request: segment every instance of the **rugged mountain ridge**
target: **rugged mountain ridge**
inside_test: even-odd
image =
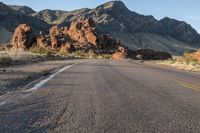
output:
[[[97,25],[97,29],[104,34],[112,34],[115,38],[119,38],[125,45],[132,49],[144,48],[148,48],[156,50],[162,50],[167,51],[173,54],[180,54],[184,51],[192,49],[199,48],[200,46],[200,36],[195,29],[194,29],[188,24],[184,22],[173,19],[168,18],[164,18],[160,21],[155,19],[153,16],[148,16],[142,15],[128,9],[123,2],[119,1],[111,1],[97,7],[93,9],[89,9],[85,8],[73,11],[48,10],[44,10],[39,12],[34,12],[30,14],[30,10],[27,10],[27,8],[28,7],[12,8],[16,11],[22,13],[26,10],[29,11],[25,14],[29,14],[29,16],[39,19],[51,25],[69,26],[70,22],[74,20],[81,20],[86,18],[90,18],[94,20]]]
[[[15,29],[18,25],[22,23],[26,23],[33,27],[33,30],[37,33],[41,32],[39,31],[48,32],[50,25],[40,19],[30,16],[25,13],[23,13],[19,11],[14,10],[8,6],[0,2],[0,31],[1,35],[0,39],[0,43],[3,42],[8,42],[10,40],[13,33]],[[17,9],[19,9],[18,7]]]
[[[27,6],[19,6],[13,5],[9,5],[10,8],[14,10],[27,15],[27,14],[30,15],[37,12],[34,11],[34,10]]]

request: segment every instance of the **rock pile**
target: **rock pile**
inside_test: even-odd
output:
[[[57,51],[69,53],[79,50],[90,53],[91,52],[88,52],[92,50],[94,54],[112,54],[116,52],[120,52],[118,47],[123,47],[120,41],[114,39],[112,36],[108,35],[100,35],[97,31],[95,26],[95,22],[91,19],[84,19],[86,20],[78,21],[72,21],[70,26],[69,28],[65,27],[53,26],[49,31],[49,35],[40,35],[36,36],[28,25],[24,24],[23,24],[18,27],[17,28],[13,37],[13,44],[12,42],[13,47],[19,48],[23,48],[27,49],[30,48],[36,41],[38,47],[52,49]],[[125,54],[124,52],[128,52],[127,51],[123,51],[123,54]]]
[[[131,57],[135,57],[136,59],[149,60],[155,60],[159,59],[162,60],[166,59],[171,58],[171,55],[165,52],[154,51],[152,50],[146,49],[142,49],[135,51],[133,51],[124,46],[120,41],[113,38],[112,36],[108,35],[100,35],[97,31],[95,24],[95,22],[91,19],[84,19],[86,20],[78,21],[72,21],[70,26],[69,28],[65,27],[53,26],[49,31],[49,35],[45,35],[39,34],[41,35],[36,36],[28,25],[24,24],[19,25],[16,29],[13,37],[12,44],[14,48],[19,48],[28,49],[33,46],[34,43],[36,43],[38,47],[39,47],[63,53],[71,53],[77,51],[81,51],[87,53],[89,57],[93,57],[98,54],[107,54],[111,55],[112,59],[118,60],[125,59]]]
[[[156,51],[148,49],[139,49],[135,51],[134,50],[133,56],[134,54],[134,58],[141,60],[162,60],[171,59],[172,57],[169,53],[161,51]]]

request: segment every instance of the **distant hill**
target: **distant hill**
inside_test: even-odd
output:
[[[0,43],[4,42],[8,42],[10,40],[15,28],[20,24],[22,23],[26,23],[30,25],[36,33],[37,33],[41,32],[39,31],[48,32],[50,25],[43,21],[37,18],[27,15],[25,12],[29,10],[24,10],[24,13],[20,12],[23,10],[17,11],[16,11],[18,9],[17,6],[13,6],[11,7],[15,7],[15,11],[7,5],[6,5],[1,2],[0,3],[0,32],[1,36],[0,39]]]
[[[172,19],[166,17],[161,20],[157,20],[152,16],[148,16],[142,15],[128,9],[123,2],[119,1],[111,1],[97,7],[93,9],[89,9],[85,8],[73,11],[49,10],[49,9],[38,12],[36,12],[29,8],[24,6],[9,6],[10,8],[6,7],[7,12],[11,12],[15,11],[19,14],[21,14],[30,19],[22,19],[27,23],[31,21],[31,25],[36,26],[42,30],[46,30],[47,25],[54,25],[69,26],[70,21],[86,18],[91,18],[97,23],[97,27],[99,31],[105,34],[110,34],[121,40],[124,44],[130,48],[134,49],[143,48],[150,48],[156,50],[162,50],[167,51],[173,54],[180,54],[184,51],[200,47],[200,36],[195,29],[185,22]],[[9,29],[12,29],[17,26],[11,23],[9,25],[13,27]],[[3,22],[13,22],[9,19]],[[0,26],[6,26],[0,23]]]

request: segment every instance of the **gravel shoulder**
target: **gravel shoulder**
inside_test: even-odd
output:
[[[50,75],[50,74],[59,69],[63,67],[74,63],[78,61],[78,59],[64,59],[60,60],[52,60],[40,62],[23,64],[24,65],[15,65],[11,66],[3,67],[0,66],[0,95],[2,95],[11,92],[16,91],[21,89],[31,82],[32,82],[42,77]]]

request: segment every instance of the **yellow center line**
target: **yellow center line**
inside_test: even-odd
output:
[[[186,82],[181,80],[174,77],[169,76],[165,75],[165,76],[160,75],[148,72],[141,71],[146,74],[148,73],[150,75],[161,78],[164,78],[175,82],[182,86],[189,88],[196,91],[200,91],[200,85],[194,85],[196,84]]]

